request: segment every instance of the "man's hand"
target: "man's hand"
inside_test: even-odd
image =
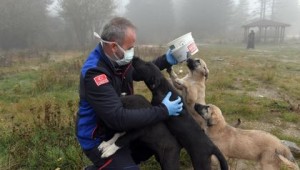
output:
[[[183,103],[181,101],[181,97],[179,97],[175,100],[174,101],[170,101],[170,98],[172,94],[171,92],[168,92],[164,99],[163,99],[162,103],[167,107],[169,116],[178,116],[182,110]]]

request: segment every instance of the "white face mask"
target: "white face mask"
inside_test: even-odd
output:
[[[114,52],[114,56],[115,60],[114,61],[120,66],[126,65],[126,64],[130,63],[133,58],[134,54],[134,49],[133,47],[128,50],[125,51],[118,43],[109,41],[102,40],[100,36],[96,33],[94,31],[94,35],[95,37],[100,39],[101,43],[103,42],[104,43],[115,43],[118,47],[123,53],[123,57],[124,58],[120,59],[119,58]]]
[[[130,48],[130,49],[125,51],[122,47],[117,44],[118,47],[120,47],[118,48],[122,50],[124,55],[122,59],[115,60],[118,65],[120,66],[125,65],[129,63],[130,63],[133,58],[134,54],[134,47]],[[116,54],[114,52],[115,58],[117,58]]]

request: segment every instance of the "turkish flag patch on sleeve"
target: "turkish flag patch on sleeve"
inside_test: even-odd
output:
[[[107,83],[110,81],[106,78],[108,77],[104,74],[101,74],[99,75],[95,77],[94,76],[94,80],[97,86],[99,86],[103,84]]]

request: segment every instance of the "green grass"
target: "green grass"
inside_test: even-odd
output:
[[[283,114],[279,117],[283,118],[281,119],[287,122],[289,122],[296,123],[300,121],[299,115],[296,114],[291,112],[286,112],[282,113]]]
[[[38,56],[26,58],[31,55],[25,52],[20,54],[16,53],[11,66],[0,68],[0,129],[1,133],[0,144],[0,169],[53,169],[57,168],[66,169],[80,169],[90,163],[83,154],[74,135],[74,116],[78,103],[78,87],[80,67],[85,59],[85,54],[70,52],[63,53],[43,52]],[[200,51],[194,56],[205,60],[210,71],[206,86],[206,102],[219,106],[228,122],[235,122],[238,117],[243,121],[273,123],[273,120],[278,119],[284,123],[271,131],[271,133],[282,139],[286,139],[300,144],[300,137],[292,137],[283,133],[283,129],[291,125],[299,127],[300,111],[294,108],[300,102],[300,76],[299,59],[300,48],[292,46],[275,47],[269,46],[259,46],[254,50],[245,50],[243,46],[223,45],[211,45],[207,46],[199,46]],[[136,53],[147,60],[165,52],[165,47],[152,48],[138,47]],[[151,100],[151,94],[142,81],[135,84],[135,93],[144,95],[147,99]],[[143,163],[141,167],[145,170],[160,169],[153,156],[149,161]],[[183,149],[181,155],[181,169],[189,169],[191,165],[189,157]],[[185,63],[174,66],[175,72],[182,68],[184,74],[179,74],[182,78],[187,71]],[[248,127],[256,130],[262,127]]]
[[[32,89],[34,79],[38,76],[38,73],[37,72],[29,71],[30,72],[21,73],[13,75],[6,75],[4,78],[3,76],[1,81],[0,88],[0,97],[1,101],[12,102],[18,101],[21,98],[25,98],[31,95]]]

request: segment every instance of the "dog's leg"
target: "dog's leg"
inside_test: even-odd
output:
[[[172,67],[168,68],[167,67],[167,71],[170,77],[170,78],[174,80],[178,78],[177,74],[176,74],[172,68]]]
[[[114,135],[111,139],[107,141],[103,141],[99,146],[98,148],[100,151],[104,149],[104,148],[109,146],[110,145],[114,144],[119,137],[125,134],[125,132],[121,133],[118,133],[114,134]]]
[[[102,149],[102,153],[101,157],[104,158],[108,157],[112,155],[119,149],[124,146],[129,146],[130,143],[135,140],[142,136],[143,134],[147,132],[147,128],[142,128],[144,129],[134,130],[133,130],[129,132],[125,135],[122,136],[116,139],[114,143]]]
[[[196,168],[195,168],[193,169],[206,170],[211,170],[211,158],[212,157],[208,156],[205,158],[200,160],[200,162],[198,159],[197,163],[198,161],[200,165],[201,166],[197,168],[197,167],[196,165],[194,164],[193,164],[194,168],[195,166]],[[191,161],[193,162],[193,160]]]
[[[263,163],[265,164],[261,164],[261,169],[264,170],[280,170],[280,166],[276,166],[272,164]]]
[[[276,150],[276,154],[278,158],[282,161],[284,165],[291,169],[295,170],[299,170],[299,168],[295,160],[293,159],[294,160],[290,160],[285,157],[278,152]]]
[[[106,158],[112,155],[118,150],[121,148],[115,145],[117,144],[113,143],[112,145],[108,145],[101,150],[102,152],[101,158],[102,156],[102,158]]]
[[[119,147],[121,146],[128,145],[135,139],[139,140],[134,144],[130,145],[133,152],[133,159],[137,162],[143,161],[147,159],[151,154],[155,153],[155,158],[160,164],[162,170],[179,170],[180,164],[179,159],[180,161],[180,151],[181,147],[179,143],[178,143],[176,139],[163,122],[149,126],[134,131],[130,131],[125,135],[121,137],[116,141],[115,145]],[[134,97],[127,96],[122,98],[122,102],[125,107],[135,109],[143,107],[152,107],[148,100],[143,97],[142,98]],[[148,148],[152,152],[148,152],[149,154],[140,155],[139,152],[143,152],[144,147]]]
[[[183,80],[179,79],[177,75],[172,68],[173,67],[169,68],[168,67],[167,71],[171,79],[173,85],[176,89],[181,90],[184,88],[184,84]]]
[[[185,85],[187,84],[182,84],[183,89],[182,92],[183,90],[183,95],[185,99],[185,101],[189,107],[193,108],[195,103],[196,103],[197,97],[198,97],[197,93],[197,89],[191,86]],[[201,102],[197,102],[199,103],[206,104],[202,102]]]
[[[161,150],[155,152],[157,152],[158,153],[156,157],[161,166],[162,170],[167,170],[171,169],[174,170],[178,170],[180,166],[180,161],[179,163],[180,157],[180,151],[181,147],[178,143],[174,137],[175,140],[166,140],[160,145],[164,147],[159,149]]]
[[[99,146],[98,148],[102,153],[102,157],[104,158],[109,156],[116,152],[119,148],[119,147],[115,145],[115,143],[119,137],[125,134],[125,132],[121,133],[118,133],[114,134],[114,135],[111,139],[107,141],[103,141]]]
[[[262,170],[280,170],[280,163],[276,155],[276,153],[264,152],[266,153],[262,153],[261,156],[260,161],[260,165]]]
[[[145,134],[140,138],[138,139],[142,142],[152,150],[154,151],[156,160],[159,162],[162,170],[179,170],[180,164],[179,159],[180,161],[180,151],[182,147],[180,145],[176,139],[164,123],[159,123],[149,128]]]

